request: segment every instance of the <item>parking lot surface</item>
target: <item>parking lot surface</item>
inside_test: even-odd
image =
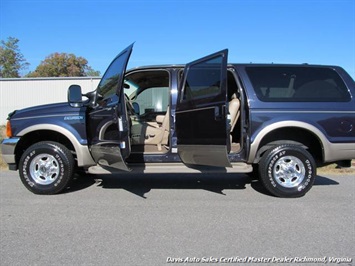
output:
[[[257,181],[253,181],[246,175],[221,174],[215,175],[164,174],[105,176],[88,176],[78,178],[65,193],[52,196],[41,196],[32,194],[24,188],[16,172],[2,170],[0,180],[0,265],[167,265],[171,264],[186,265],[254,265],[320,265],[324,264],[335,265],[342,260],[342,265],[354,265],[355,245],[355,193],[355,177],[350,175],[318,176],[313,188],[303,198],[287,199],[277,198],[269,195]]]

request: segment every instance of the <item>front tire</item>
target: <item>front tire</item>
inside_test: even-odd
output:
[[[300,146],[292,145],[280,145],[282,146],[275,147],[266,152],[261,159],[259,166],[259,172],[260,178],[265,188],[272,194],[279,197],[300,197],[305,195],[311,188],[314,182],[316,175],[316,164],[311,154]]]
[[[74,159],[70,151],[66,147],[61,144],[54,142],[45,141],[34,144],[27,149],[22,156],[19,163],[19,172],[21,180],[27,189],[36,194],[55,194],[64,190],[68,185],[72,178],[75,165]]]

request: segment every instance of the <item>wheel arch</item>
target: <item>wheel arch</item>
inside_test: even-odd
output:
[[[309,151],[319,166],[324,162],[326,152],[328,145],[328,141],[322,132],[314,126],[304,122],[296,121],[283,121],[269,125],[261,130],[255,138],[251,146],[248,162],[253,163],[258,163],[262,155],[271,147],[283,144],[292,144],[301,146]]]
[[[20,140],[16,146],[15,153],[15,158],[17,167],[22,155],[27,148],[33,144],[40,141],[54,141],[59,143],[65,146],[70,150],[71,150],[76,160],[77,165],[80,166],[94,165],[95,163],[92,158],[89,151],[87,145],[82,145],[71,131],[59,126],[51,124],[42,124],[29,127],[19,132]]]

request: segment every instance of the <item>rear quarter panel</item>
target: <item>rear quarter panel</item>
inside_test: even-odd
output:
[[[345,144],[355,153],[355,87],[353,79],[341,68],[337,67],[332,67],[339,75],[345,83],[351,96],[351,100],[347,102],[262,102],[257,96],[250,80],[245,70],[245,66],[237,66],[238,72],[241,79],[248,101],[250,126],[248,130],[250,135],[251,151],[249,155],[249,162],[253,159],[263,136],[270,130],[287,126],[304,128],[317,135],[323,146],[330,146],[333,144]],[[288,136],[283,136],[286,140]],[[324,157],[329,157],[326,153]]]

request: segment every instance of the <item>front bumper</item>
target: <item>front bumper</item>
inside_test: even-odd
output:
[[[20,139],[21,138],[14,137],[12,138],[4,139],[1,144],[1,149],[3,160],[9,165],[9,169],[12,170],[17,170],[16,162],[15,157],[15,150],[16,146]]]

